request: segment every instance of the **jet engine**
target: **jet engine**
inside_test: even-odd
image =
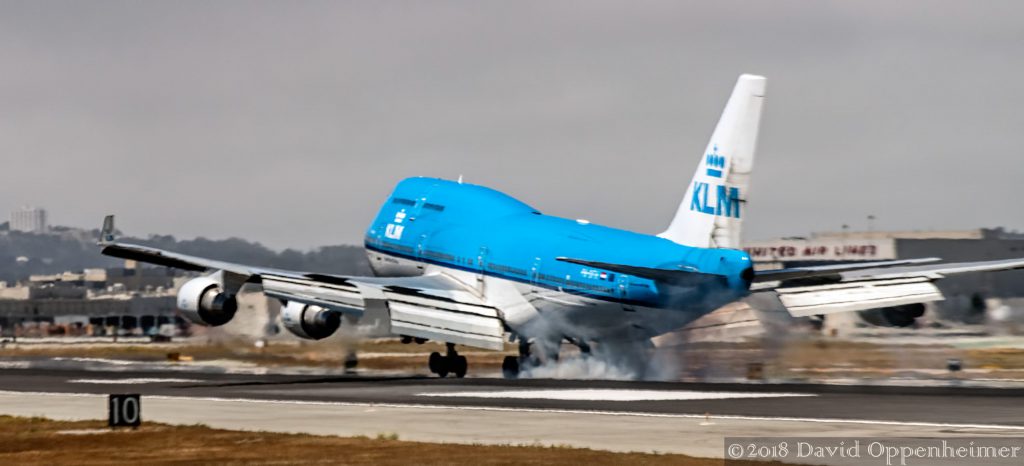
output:
[[[331,336],[339,327],[341,323],[341,313],[313,305],[309,305],[293,301],[289,301],[281,310],[281,317],[285,328],[295,335],[307,339],[319,340]]]
[[[925,305],[921,303],[916,303],[900,306],[890,307],[861,311],[858,313],[861,319],[866,322],[873,325],[885,327],[908,327],[913,325],[917,319],[923,316],[925,312]]]
[[[198,277],[185,283],[178,292],[177,301],[178,307],[184,316],[193,323],[210,326],[220,326],[229,322],[234,316],[238,308],[237,301],[234,295],[229,295],[223,292],[220,282],[210,277]]]

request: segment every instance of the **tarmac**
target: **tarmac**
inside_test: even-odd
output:
[[[113,393],[141,393],[143,420],[179,424],[203,424],[219,428],[350,436],[396,434],[403,440],[458,443],[563,445],[615,451],[671,452],[703,457],[723,457],[724,438],[750,436],[908,437],[993,436],[1024,436],[1024,390],[1011,388],[919,387],[795,384],[726,384],[565,380],[443,379],[420,377],[346,375],[332,376],[225,374],[194,372],[102,372],[74,369],[0,369],[0,414],[48,417],[58,419],[106,419],[106,395]]]

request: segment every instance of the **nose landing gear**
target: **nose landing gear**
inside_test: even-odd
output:
[[[468,360],[463,356],[459,355],[455,349],[455,345],[451,343],[446,343],[446,354],[442,355],[438,352],[431,353],[428,360],[428,365],[431,372],[441,377],[446,377],[450,373],[454,374],[457,378],[462,378],[466,375],[468,368]]]

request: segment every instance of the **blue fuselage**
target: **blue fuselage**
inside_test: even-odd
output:
[[[367,231],[365,245],[368,250],[420,263],[472,272],[593,299],[654,308],[702,308],[706,312],[748,294],[751,263],[748,254],[738,250],[697,248],[680,245],[666,239],[543,214],[518,200],[486,187],[430,178],[409,178],[398,184]],[[561,261],[559,257],[656,269],[685,270],[718,276],[722,279],[688,290],[659,281]]]

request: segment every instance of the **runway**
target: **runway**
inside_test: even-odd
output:
[[[831,420],[1017,426],[1024,428],[1024,404],[1019,403],[1024,389],[935,387],[850,386],[804,384],[718,384],[565,380],[516,380],[469,378],[465,379],[420,377],[310,376],[214,374],[207,373],[101,372],[75,370],[59,371],[30,369],[0,371],[0,391],[107,394],[114,392],[134,392],[152,396],[390,405],[435,405],[459,407],[586,411],[660,415],[703,415]]]
[[[1024,407],[1018,402],[1024,391],[1018,389],[865,387],[782,384],[713,384],[550,380],[454,379],[407,377],[248,375],[187,372],[103,372],[79,370],[0,369],[0,414],[41,415],[58,419],[105,419],[107,393],[142,393],[145,420],[180,424],[201,423],[221,428],[372,437],[382,433],[397,433],[402,439],[434,442],[567,445],[608,450],[674,452],[707,457],[720,457],[725,436],[893,436],[1024,435]]]

